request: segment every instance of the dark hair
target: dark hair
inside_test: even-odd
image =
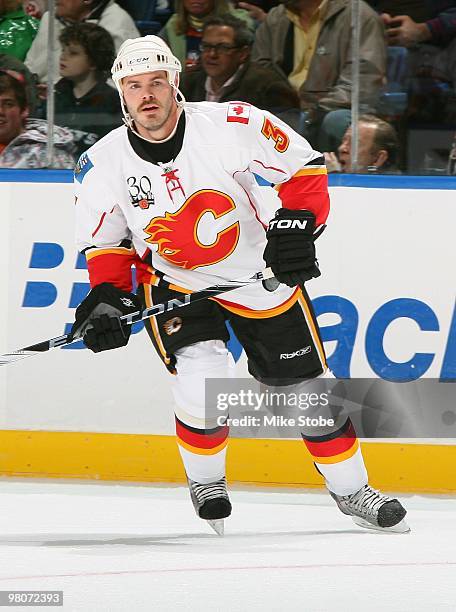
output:
[[[386,150],[388,154],[388,158],[383,167],[387,168],[396,166],[398,158],[399,142],[395,128],[387,122],[374,115],[368,114],[364,114],[359,117],[359,122],[375,126],[374,138],[373,143],[377,150]]]
[[[103,28],[95,24],[84,22],[77,22],[66,27],[58,37],[62,45],[67,45],[74,43],[81,45],[88,57],[90,61],[95,67],[100,76],[106,78],[108,77],[115,58],[115,49],[113,39],[110,33]]]
[[[28,107],[26,91],[25,85],[17,78],[11,76],[8,72],[4,71],[0,71],[0,95],[4,94],[8,92],[12,92],[13,93],[17,103],[22,111],[26,110]]]
[[[223,27],[223,26],[232,28],[234,32],[234,44],[239,47],[243,47],[245,46],[252,47],[254,40],[254,35],[244,21],[230,14],[226,14],[221,16],[208,17],[204,22],[203,30],[203,34],[208,27],[215,26]]]

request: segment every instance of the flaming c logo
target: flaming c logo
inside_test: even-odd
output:
[[[235,209],[235,205],[232,199],[225,194],[214,190],[200,190],[187,199],[183,206],[175,213],[171,214],[167,212],[164,217],[155,217],[144,230],[150,237],[146,239],[147,242],[158,245],[158,254],[176,266],[192,270],[198,267],[212,265],[225,259],[232,253],[236,246],[239,238],[239,223],[237,222],[217,233],[215,241],[210,244],[202,244],[198,238],[198,226],[203,215],[208,212],[217,219]]]

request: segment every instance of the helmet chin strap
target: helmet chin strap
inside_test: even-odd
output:
[[[173,130],[166,138],[159,140],[144,138],[137,130],[135,126],[134,121],[129,113],[122,94],[121,101],[124,116],[123,121],[128,128],[138,137],[147,142],[157,143],[157,144],[166,142],[172,138],[176,132],[178,124],[183,108],[185,101],[185,97],[176,85],[172,85],[175,92],[175,101],[178,108],[176,121]]]

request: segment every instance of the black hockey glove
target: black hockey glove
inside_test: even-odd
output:
[[[86,347],[96,353],[103,351],[121,347],[127,345],[131,332],[131,325],[121,325],[119,317],[142,309],[136,295],[121,290],[109,283],[103,283],[93,288],[76,310],[75,321],[72,327],[71,334],[82,338]]]
[[[275,277],[279,282],[292,287],[296,286],[321,275],[316,258],[314,242],[315,222],[315,216],[312,212],[305,210],[293,210],[282,208],[276,212],[275,216],[270,222],[266,233],[267,243],[263,256],[267,267],[271,267]]]

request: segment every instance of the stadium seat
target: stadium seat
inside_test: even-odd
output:
[[[164,3],[155,0],[119,0],[119,4],[132,16],[138,29],[142,35],[157,34],[162,28],[173,12],[169,5],[165,8],[159,6]]]
[[[379,106],[379,113],[384,116],[397,117],[403,114],[407,108],[408,100],[408,87],[407,58],[408,52],[405,47],[387,47],[387,82],[380,95]]]

